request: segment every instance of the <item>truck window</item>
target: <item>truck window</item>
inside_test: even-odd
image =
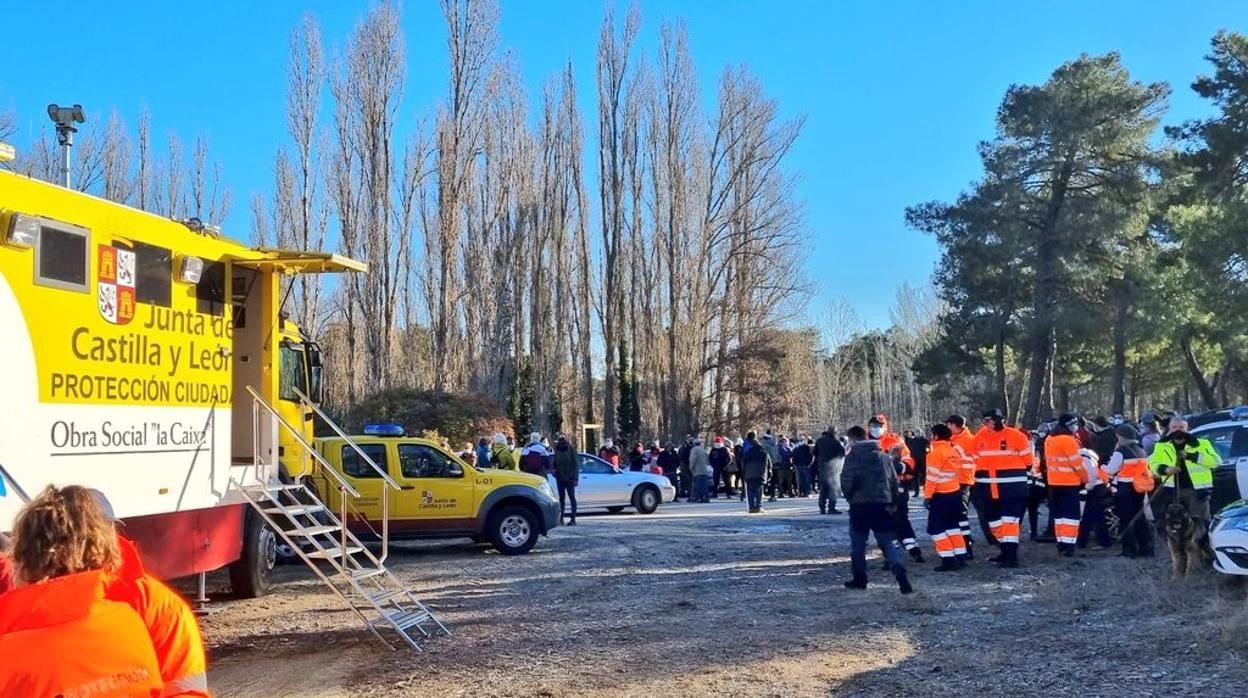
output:
[[[194,289],[197,303],[197,312],[217,316],[223,315],[225,300],[225,264],[220,262],[206,262],[199,282]]]
[[[88,246],[88,230],[69,225],[59,226],[44,224],[40,230],[36,253],[36,283],[46,286],[83,292],[87,292]]]
[[[134,249],[136,257],[136,284],[135,295],[137,301],[168,308],[171,304],[172,268],[172,254],[169,249],[144,243],[135,243]]]
[[[405,478],[453,478],[462,477],[463,473],[461,466],[447,455],[436,449],[422,444],[398,444],[401,474]]]
[[[279,359],[279,399],[298,402],[300,398],[295,391],[296,388],[306,395],[308,394],[306,370],[302,346],[284,339],[280,346]]]
[[[343,445],[341,455],[342,470],[345,475],[355,478],[373,478],[380,479],[381,475],[349,445]],[[366,453],[378,466],[388,471],[386,448],[386,444],[372,443],[359,445],[360,449]]]

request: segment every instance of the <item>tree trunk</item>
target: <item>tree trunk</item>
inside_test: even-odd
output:
[[[1191,337],[1186,336],[1180,340],[1180,345],[1186,365],[1207,409],[1216,409],[1218,405],[1214,390],[1204,375],[1192,348]],[[1186,398],[1188,409],[1190,409],[1190,397]]]
[[[1050,376],[1056,333],[1057,305],[1060,286],[1060,271],[1057,257],[1060,246],[1056,233],[1073,167],[1073,160],[1068,156],[1060,170],[1054,173],[1052,179],[1052,191],[1043,224],[1037,231],[1035,288],[1033,293],[1034,311],[1030,329],[1031,371],[1023,417],[1023,424],[1034,425],[1039,422],[1046,377]]]
[[[1011,412],[1007,384],[1005,361],[1005,350],[1006,332],[1003,324],[998,333],[994,351],[996,383],[996,398],[1002,413],[1008,416]]]
[[[1113,363],[1111,371],[1111,384],[1112,396],[1111,413],[1118,414],[1124,413],[1126,400],[1126,360],[1127,326],[1129,315],[1129,305],[1126,281],[1122,280],[1115,284],[1116,289],[1115,298],[1115,319],[1113,333]]]

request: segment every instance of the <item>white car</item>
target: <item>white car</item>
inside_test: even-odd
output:
[[[653,513],[661,503],[674,501],[677,490],[665,476],[617,468],[609,463],[590,454],[580,453],[580,477],[576,492],[578,512],[593,509],[605,509],[615,514],[631,506],[643,514]],[[555,486],[553,475],[548,477],[552,486]]]
[[[1214,566],[1217,571],[1228,574],[1248,575],[1248,497],[1248,455],[1248,411],[1232,409],[1232,419],[1206,424],[1192,429],[1193,434],[1210,441],[1221,457],[1221,464],[1214,473],[1214,489],[1211,504],[1214,516],[1210,526],[1210,543],[1214,553]]]

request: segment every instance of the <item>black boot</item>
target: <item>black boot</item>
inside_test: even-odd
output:
[[[923,556],[920,548],[917,547],[910,549],[909,553],[913,560],[920,563],[924,562]]]
[[[867,579],[859,579],[855,578],[844,582],[843,587],[850,589],[867,589]]]
[[[966,546],[966,550],[965,559],[969,561],[974,559],[972,541],[968,539],[965,542]]]
[[[908,579],[907,575],[903,572],[896,576],[900,593],[904,595],[912,593],[913,589]]]
[[[963,567],[956,558],[942,558],[940,565],[934,568],[934,572],[942,572],[955,571],[960,569]]]

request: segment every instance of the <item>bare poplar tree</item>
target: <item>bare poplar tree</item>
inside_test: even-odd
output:
[[[640,24],[640,12],[634,4],[629,10],[622,28],[617,31],[613,9],[607,10],[600,33],[597,62],[599,192],[602,235],[601,263],[603,283],[599,311],[605,355],[604,378],[604,422],[606,433],[614,435],[616,418],[616,354],[620,340],[619,325],[623,312],[621,255],[624,238],[625,217],[624,118],[624,109],[628,99],[625,90],[629,60]]]

